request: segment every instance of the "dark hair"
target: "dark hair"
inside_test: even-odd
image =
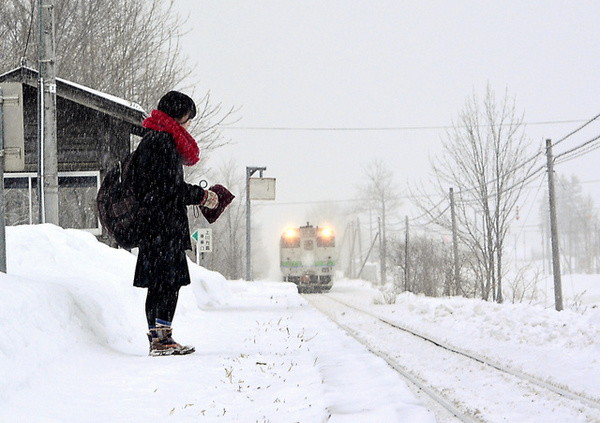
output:
[[[189,114],[189,119],[193,119],[196,115],[196,106],[193,100],[188,96],[180,92],[174,91],[168,91],[160,100],[158,104],[157,109],[165,113],[175,119],[181,118],[187,114]]]

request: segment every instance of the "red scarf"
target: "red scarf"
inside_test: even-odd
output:
[[[166,132],[172,135],[177,149],[182,158],[185,165],[190,166],[196,164],[199,160],[199,148],[195,139],[174,119],[165,113],[159,110],[153,110],[150,117],[144,120],[142,125],[146,128],[158,131]]]

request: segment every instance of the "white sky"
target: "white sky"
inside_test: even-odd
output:
[[[240,107],[238,127],[338,128],[441,127],[451,125],[473,91],[481,95],[489,82],[500,98],[507,87],[526,123],[587,120],[600,113],[600,17],[598,1],[472,1],[436,2],[414,1],[236,1],[176,0],[177,8],[188,16],[183,47],[194,66],[193,73],[199,94],[210,90],[215,101]],[[267,221],[273,210],[284,223],[304,224],[302,212],[312,206],[303,203],[289,207],[286,203],[352,199],[363,175],[363,167],[374,159],[382,159],[392,172],[399,189],[405,189],[408,181],[426,181],[430,173],[429,157],[438,153],[444,129],[417,129],[365,131],[265,130],[226,129],[223,133],[235,143],[212,156],[208,164],[213,167],[232,157],[243,175],[246,166],[267,166],[264,176],[277,177],[277,201],[259,206]],[[599,149],[559,166],[558,171],[567,175],[574,173],[599,205],[599,173]],[[548,137],[555,141],[581,125],[574,123],[528,125],[526,131],[535,148],[541,148]],[[559,145],[559,153],[599,135],[599,123]]]

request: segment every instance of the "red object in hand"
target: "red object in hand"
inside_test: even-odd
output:
[[[201,204],[199,207],[202,213],[206,219],[210,224],[214,223],[221,215],[224,211],[227,206],[232,202],[235,197],[228,189],[221,185],[219,184],[213,186],[208,190],[213,192],[217,195],[218,199],[218,204],[216,208],[212,209],[208,208]]]

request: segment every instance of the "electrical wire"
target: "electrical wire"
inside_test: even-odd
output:
[[[487,186],[496,182],[500,179],[505,177],[516,171],[539,158],[543,153],[542,151],[538,151],[535,155],[501,175],[483,184]],[[481,187],[473,187],[471,188],[465,189],[457,191],[458,194],[464,194],[481,189]],[[488,197],[494,196],[496,194],[493,194]]]
[[[583,125],[568,134],[562,138],[558,140],[553,144],[552,143],[551,148],[557,145],[563,141],[564,141],[587,126],[591,123],[600,118],[600,114],[598,114],[590,120]]]
[[[555,161],[561,158],[566,155],[570,154],[582,148],[587,146],[592,143],[600,139],[600,135],[597,135],[597,136],[571,149],[557,155],[556,155],[554,159]]]
[[[30,15],[30,22],[26,39],[24,49],[22,54],[22,58],[25,58],[29,44],[34,18],[34,13],[36,2],[33,1],[31,10]]]
[[[581,151],[576,152],[569,156],[557,162],[557,164],[561,164],[572,160],[582,156],[600,148],[600,147],[599,143],[596,144],[591,146]]]
[[[253,131],[394,131],[417,130],[436,130],[457,128],[462,126],[449,125],[437,126],[406,126],[374,127],[303,127],[281,126],[226,126],[220,125],[219,129]],[[521,125],[527,126],[538,125],[546,125],[585,122],[582,120],[563,120],[561,121],[541,121],[522,123]],[[505,126],[512,125],[512,123],[498,125]],[[485,124],[479,126],[490,126]],[[591,122],[590,120],[585,126]]]
[[[519,235],[523,234],[525,232],[525,228],[527,223],[527,221],[535,204],[536,204],[537,197],[540,192],[544,183],[545,179],[546,181],[545,173],[542,173],[542,177],[539,184],[536,192],[533,197],[536,197],[532,202],[530,207],[526,215],[526,218],[522,221],[524,222],[519,229],[518,234]],[[514,247],[516,248],[517,239],[515,239]]]
[[[594,138],[587,141],[580,145],[555,156],[553,160],[559,164],[572,160],[596,149],[600,147],[598,145],[581,151],[577,151],[600,139],[600,134]],[[526,182],[531,178],[538,174],[537,173],[546,168],[545,164],[527,176],[513,185],[502,190],[499,195],[515,188]],[[493,180],[486,183],[488,185],[496,181],[503,176],[505,176],[525,165],[531,161],[539,157],[539,155],[543,153],[539,152],[537,154],[514,168],[503,175]],[[466,190],[459,190],[457,194],[461,194],[473,191],[478,189],[478,187],[474,187]],[[557,144],[582,129],[585,125],[579,128],[556,143]],[[561,160],[557,162],[558,159],[566,155],[570,155],[568,158]],[[498,195],[496,192],[488,196],[488,198],[492,198]],[[588,122],[590,123],[599,117],[599,115]],[[572,156],[571,153],[575,153]]]
[[[450,209],[450,204],[449,204],[441,211],[434,217],[430,218],[428,222],[415,224],[414,226],[421,227],[423,227],[436,223],[437,219],[438,219],[445,213]],[[426,216],[425,214],[424,216],[420,216],[422,217]]]

